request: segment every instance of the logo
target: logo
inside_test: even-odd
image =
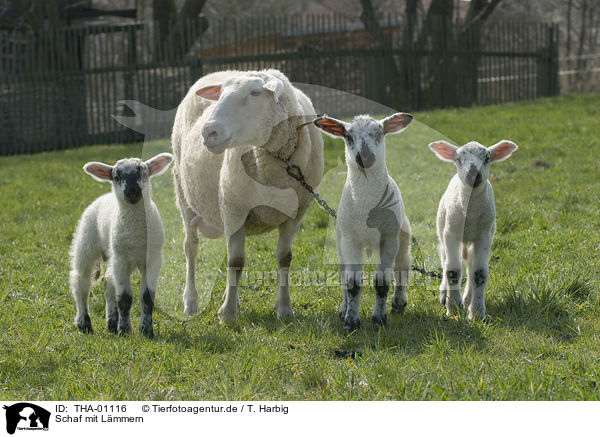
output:
[[[28,403],[19,403],[9,406],[2,407],[6,410],[6,429],[9,434],[14,434],[16,430],[42,430],[47,431],[49,426],[50,417],[51,413],[45,409],[34,404]]]

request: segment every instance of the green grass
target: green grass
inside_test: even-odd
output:
[[[202,399],[421,400],[511,400],[600,399],[600,95],[586,95],[480,108],[435,111],[415,114],[417,121],[402,134],[388,138],[388,165],[402,191],[415,239],[412,250],[415,263],[439,270],[434,223],[438,201],[454,171],[452,165],[438,161],[425,145],[444,136],[459,144],[475,139],[488,146],[506,137],[521,147],[508,161],[493,165],[490,179],[495,189],[498,227],[490,259],[490,281],[486,295],[488,318],[485,322],[469,322],[464,314],[447,318],[437,298],[437,282],[413,273],[409,287],[409,306],[405,315],[391,317],[385,330],[370,325],[373,291],[367,287],[360,310],[364,325],[358,331],[346,336],[336,315],[341,293],[336,277],[332,220],[313,203],[296,238],[292,274],[295,321],[278,322],[272,308],[276,293],[275,262],[276,232],[247,240],[247,269],[241,291],[242,306],[238,322],[219,326],[216,314],[224,286],[222,263],[225,253],[223,240],[201,241],[198,275],[203,312],[190,320],[183,316],[181,296],[186,278],[181,223],[175,206],[170,176],[161,176],[153,181],[153,196],[162,213],[167,236],[155,318],[156,340],[147,340],[137,333],[125,338],[107,334],[104,322],[104,301],[101,283],[93,287],[90,307],[95,334],[82,336],[73,325],[74,304],[68,288],[69,245],[77,220],[86,206],[108,188],[84,174],[80,167],[89,160],[115,161],[125,156],[145,155],[170,148],[167,142],[140,145],[87,147],[74,150],[0,159],[0,372],[0,399],[69,400]],[[343,143],[326,139],[326,172],[321,194],[336,207],[344,177]],[[138,278],[136,274],[133,325],[139,321]],[[339,358],[339,351],[361,351],[357,358]]]

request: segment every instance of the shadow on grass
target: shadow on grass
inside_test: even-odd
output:
[[[491,318],[490,323],[507,326],[513,328],[525,328],[548,335],[561,342],[571,343],[582,335],[576,326],[574,315],[578,305],[591,300],[594,290],[589,280],[580,274],[567,273],[561,273],[557,279],[550,280],[545,278],[529,278],[516,281],[505,285],[498,290],[498,298],[490,301],[487,306],[487,311]]]
[[[386,352],[408,355],[418,355],[427,350],[433,349],[442,352],[462,352],[468,350],[485,348],[486,344],[485,338],[482,333],[482,324],[475,322],[471,322],[461,315],[457,317],[446,317],[442,308],[438,311],[426,309],[418,310],[408,310],[404,315],[391,315],[385,328],[380,328],[373,325],[368,318],[364,320],[360,329],[352,334],[344,334],[342,330],[342,322],[338,320],[337,329],[343,350],[369,350],[373,352],[388,351]]]

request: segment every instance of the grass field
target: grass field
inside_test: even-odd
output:
[[[388,165],[401,190],[413,228],[413,261],[430,269],[439,270],[434,223],[437,204],[455,168],[438,160],[426,146],[430,141],[446,137],[458,145],[474,139],[488,146],[506,137],[521,146],[509,160],[492,166],[491,179],[496,194],[497,232],[490,259],[490,280],[486,296],[488,319],[484,322],[469,322],[464,312],[457,317],[447,317],[437,298],[438,282],[412,273],[409,286],[409,305],[405,315],[391,317],[386,328],[377,330],[369,323],[374,294],[369,286],[363,293],[360,330],[346,336],[336,315],[342,292],[337,281],[332,243],[333,222],[313,203],[296,238],[292,271],[295,321],[278,321],[272,308],[276,293],[275,260],[276,232],[247,240],[247,268],[241,290],[242,308],[237,322],[220,326],[216,314],[224,287],[223,269],[224,241],[201,241],[198,275],[203,311],[191,319],[184,318],[181,299],[185,278],[185,261],[182,248],[182,227],[175,207],[170,175],[153,180],[154,198],[163,216],[167,236],[155,320],[156,339],[148,340],[136,333],[125,338],[107,334],[104,322],[104,300],[101,282],[93,288],[90,307],[95,334],[83,335],[74,328],[74,304],[68,288],[68,249],[78,217],[92,200],[109,189],[83,173],[81,166],[90,159],[107,161],[169,149],[168,141],[145,145],[104,146],[0,159],[0,398],[40,400],[194,400],[302,400],[567,400],[600,399],[600,95],[585,95],[482,108],[435,111],[415,114],[417,120],[402,134],[388,138]],[[323,197],[337,206],[344,171],[342,142],[327,139]],[[133,326],[139,321],[139,276],[134,276]],[[357,352],[354,359],[341,357],[345,352]]]

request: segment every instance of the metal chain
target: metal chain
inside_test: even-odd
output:
[[[291,163],[288,158],[283,160],[287,166],[287,173],[292,177],[298,181],[316,200],[321,207],[334,218],[337,219],[337,215],[334,209],[329,206],[324,200],[320,198],[319,194],[315,192],[313,188],[307,183],[301,170],[299,166]],[[297,175],[292,171],[297,170]]]
[[[312,186],[307,183],[303,174],[299,166],[290,162],[291,156],[289,158],[285,159],[278,157],[277,158],[285,162],[287,166],[286,170],[289,175],[300,183],[315,199],[318,203],[328,214],[337,219],[337,215],[334,209],[329,206],[326,201],[320,198],[319,194],[315,192]],[[413,264],[411,265],[411,269],[423,275],[439,279],[443,279],[442,273],[431,271],[420,268]],[[297,147],[299,140],[299,131],[305,126],[313,122],[309,122],[299,125],[296,129],[296,142],[295,147]],[[297,173],[293,173],[295,169]]]
[[[425,276],[427,276],[439,279],[443,279],[443,275],[441,273],[432,271],[425,270],[424,268],[420,268],[413,264],[411,267],[412,270],[417,272]]]

